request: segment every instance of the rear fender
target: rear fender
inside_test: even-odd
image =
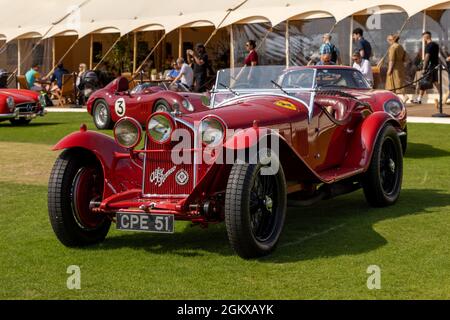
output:
[[[398,130],[399,134],[402,132],[401,125],[395,118],[384,112],[375,112],[365,119],[357,129],[355,129],[352,140],[349,146],[345,161],[343,167],[364,169],[365,172],[370,165],[376,143],[380,133],[387,124],[391,124]]]
[[[142,167],[131,159],[129,151],[121,147],[109,136],[97,132],[83,131],[74,133],[64,138],[53,147],[53,151],[64,150],[73,150],[75,153],[78,148],[94,154],[102,166],[105,180],[104,197],[105,199],[117,193],[123,192],[134,189],[140,189],[142,184]]]

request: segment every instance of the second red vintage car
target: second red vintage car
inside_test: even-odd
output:
[[[0,122],[5,121],[10,121],[14,125],[24,125],[29,124],[31,120],[39,116],[43,116],[46,114],[45,107],[45,98],[38,93],[30,90],[6,89],[0,89]]]
[[[203,105],[201,99],[202,95],[188,92],[173,92],[158,86],[153,86],[148,83],[141,84],[130,90],[128,79],[123,77],[119,77],[104,88],[93,93],[90,97],[87,103],[88,112],[93,116],[94,123],[98,129],[103,130],[108,129],[112,129],[115,123],[123,117],[132,117],[139,121],[144,126],[150,114],[159,111],[171,111],[178,109],[184,113],[189,113],[207,110]]]
[[[239,80],[242,75],[239,70],[222,70],[218,76],[216,90],[211,103],[216,108],[200,113],[157,112],[148,117],[144,132],[140,122],[130,117],[121,118],[114,127],[114,138],[87,130],[85,126],[58,143],[53,150],[63,150],[56,162],[49,181],[48,205],[51,224],[58,239],[65,245],[71,247],[92,245],[104,241],[113,221],[119,230],[173,234],[176,220],[190,221],[195,225],[206,226],[224,221],[231,246],[242,258],[257,258],[271,253],[277,247],[284,225],[288,206],[301,207],[362,189],[369,204],[375,207],[393,206],[400,197],[403,174],[403,149],[401,140],[406,134],[401,123],[387,109],[376,110],[369,102],[360,100],[353,95],[325,84],[341,77],[353,77],[353,69],[338,69],[339,76],[328,73],[322,77],[318,69],[299,68],[287,74],[281,67],[259,67],[252,72],[257,72],[257,83],[252,83],[252,93],[241,93],[249,89],[249,84]],[[367,82],[361,77],[361,85]]]

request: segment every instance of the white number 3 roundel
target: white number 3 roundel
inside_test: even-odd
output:
[[[125,116],[126,112],[126,104],[124,98],[119,98],[115,103],[115,111],[118,116],[121,117]]]

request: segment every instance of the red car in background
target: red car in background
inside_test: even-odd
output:
[[[38,93],[30,90],[8,89],[0,89],[0,122],[9,120],[14,125],[25,125],[30,123],[35,118],[39,116],[43,116],[46,114],[45,105],[45,98]]]
[[[188,92],[174,92],[164,88],[146,83],[139,85],[130,90],[128,79],[120,76],[104,88],[93,93],[88,100],[87,105],[87,110],[93,117],[94,123],[99,130],[112,129],[115,123],[124,117],[132,117],[145,126],[146,121],[151,114],[158,111],[165,111],[170,112],[178,110],[184,113],[192,113],[209,109],[203,105],[201,99],[202,95]]]
[[[288,206],[300,208],[363,188],[366,200],[373,207],[393,206],[400,197],[403,175],[403,159],[406,121],[404,107],[395,96],[385,92],[378,94],[371,89],[362,75],[351,68],[302,68],[286,70],[280,66],[254,67],[254,78],[236,69],[219,71],[209,110],[195,113],[171,112],[157,112],[149,115],[143,131],[141,122],[131,117],[124,117],[115,124],[114,138],[81,127],[80,131],[67,136],[55,146],[53,150],[63,150],[55,164],[49,181],[48,204],[50,221],[57,238],[68,247],[88,246],[104,241],[113,221],[119,230],[172,234],[175,230],[175,221],[189,221],[203,227],[224,221],[230,244],[237,254],[246,259],[268,255],[276,248],[283,230]],[[170,99],[171,93],[163,91],[161,98]]]

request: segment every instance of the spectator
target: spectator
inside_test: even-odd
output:
[[[369,61],[365,59],[362,59],[360,52],[359,53],[358,51],[353,54],[352,58],[353,62],[354,62],[353,67],[361,72],[365,78],[370,84],[372,87],[374,84],[374,79],[371,65]]]
[[[33,91],[37,91],[39,92],[43,90],[44,90],[40,82],[41,80],[41,76],[39,72],[40,68],[40,64],[34,64],[30,70],[25,74],[25,76],[27,83],[29,89]]]
[[[355,47],[355,51],[358,51],[363,59],[371,61],[369,60],[372,56],[372,47],[370,43],[363,37],[364,31],[360,28],[356,28],[353,32],[353,39],[356,45]]]
[[[68,74],[70,73],[65,69],[63,64],[61,63],[59,63],[52,76],[50,81],[55,85],[56,83],[57,88],[55,89],[61,89],[63,85],[63,75]]]
[[[437,43],[432,41],[432,35],[430,31],[424,32],[422,37],[425,47],[425,55],[422,70],[424,75],[427,75],[427,79],[431,82],[438,91],[439,89],[438,83],[439,79],[439,72],[438,68],[439,62],[439,56],[440,48]],[[419,95],[412,103],[418,104],[422,104],[422,99],[426,92],[425,88],[421,88]]]
[[[178,63],[175,61],[173,61],[172,64],[172,69],[167,75],[168,80],[173,80],[178,77],[178,76],[180,72],[180,68],[178,67]]]
[[[199,93],[204,91],[207,89],[205,88],[207,81],[207,74],[209,67],[209,61],[208,56],[206,52],[205,46],[202,44],[197,44],[195,53],[192,49],[187,51],[188,60],[189,64],[192,60],[193,64],[193,68],[195,85],[194,91]]]
[[[79,66],[79,70],[77,75],[76,84],[77,88],[80,89],[81,89],[80,86],[82,82],[82,78],[84,74],[87,70],[87,65],[85,63],[81,63]]]
[[[254,80],[254,75],[255,75],[253,66],[254,67],[259,64],[259,59],[258,55],[256,51],[256,41],[252,40],[249,40],[246,44],[246,49],[248,53],[247,57],[245,59],[244,64],[246,67],[250,67],[250,69],[247,76],[247,80],[250,81]]]
[[[172,87],[174,86],[178,87],[183,85],[184,89],[190,90],[193,84],[194,77],[194,73],[191,67],[187,64],[183,58],[179,58],[177,61],[178,66],[180,69],[179,75],[173,80],[170,86]]]
[[[322,55],[321,56],[320,61],[315,65],[320,66],[324,66],[331,65],[335,65],[335,63],[331,61],[332,58],[331,54],[327,53]]]
[[[398,94],[404,93],[404,89],[399,89],[404,86],[405,80],[405,64],[407,56],[405,51],[403,47],[398,43],[400,38],[399,35],[389,35],[387,40],[390,45],[388,53],[389,62],[388,66],[386,84],[386,90],[391,90]]]
[[[329,54],[331,55],[331,61],[335,64],[340,64],[341,62],[340,57],[340,53],[338,49],[335,45],[331,43],[332,37],[330,34],[325,34],[323,37],[323,43],[320,48],[320,55]]]

